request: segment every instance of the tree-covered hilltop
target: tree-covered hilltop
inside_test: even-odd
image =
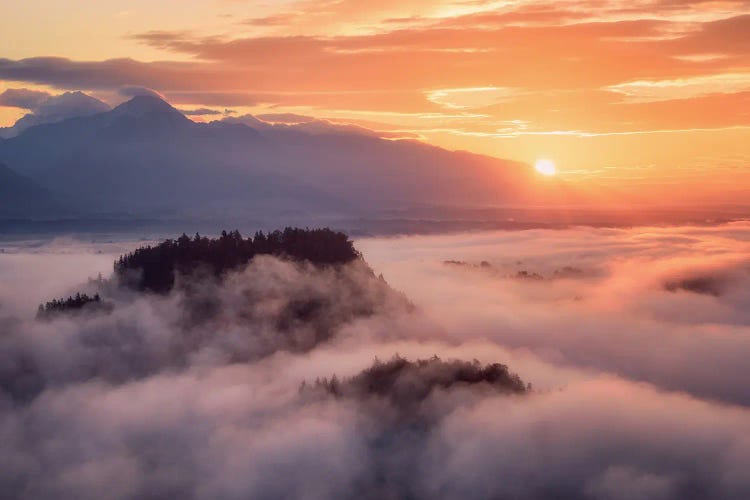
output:
[[[316,265],[326,265],[345,264],[361,257],[346,234],[328,229],[302,229],[288,227],[282,231],[278,230],[265,234],[259,230],[253,237],[243,238],[239,231],[223,232],[219,238],[212,239],[198,234],[191,238],[184,234],[175,240],[169,239],[157,245],[142,247],[118,259],[114,266],[115,274],[125,283],[137,289],[165,293],[174,287],[176,273],[188,275],[201,268],[209,270],[216,276],[221,276],[224,272],[246,265],[255,255],[271,255],[301,261],[308,261]]]
[[[435,424],[451,406],[440,407],[430,403],[432,397],[444,399],[446,394],[453,391],[462,391],[466,394],[526,395],[532,391],[531,385],[525,383],[505,365],[497,363],[482,365],[478,361],[444,360],[436,356],[428,359],[408,360],[396,355],[390,361],[382,362],[376,359],[373,365],[350,378],[340,379],[334,375],[330,378],[318,379],[312,384],[302,383],[300,393],[310,397],[331,397],[347,399],[363,406],[367,413],[377,415],[377,425],[385,425],[384,434],[380,437],[382,446],[392,446],[395,452],[401,445],[401,437],[412,432],[420,433]],[[471,400],[466,397],[452,399],[455,404],[465,404]],[[399,431],[394,433],[394,424]]]
[[[102,301],[100,295],[97,293],[92,296],[85,294],[78,293],[74,296],[70,296],[67,298],[54,299],[45,303],[40,305],[37,312],[37,318],[42,319],[48,319],[64,312],[88,310],[93,311],[105,311],[111,309],[111,305]]]
[[[277,230],[269,233],[257,232],[253,237],[243,238],[239,231],[222,232],[219,238],[209,238],[197,234],[192,238],[184,234],[176,239],[168,239],[156,245],[147,245],[120,257],[114,263],[115,283],[141,291],[168,293],[174,286],[177,274],[190,275],[197,271],[210,273],[219,278],[226,272],[246,265],[257,255],[270,255],[297,261],[307,261],[317,266],[346,264],[362,257],[346,234],[328,229],[304,229],[288,227],[282,231]],[[55,299],[39,306],[37,318],[49,318],[66,311],[92,310],[111,310],[111,304],[104,303],[98,293],[92,296],[80,293],[67,298]],[[107,281],[100,277],[92,283],[100,290]]]
[[[519,376],[509,371],[508,366],[498,363],[482,366],[478,361],[470,362],[455,360],[445,361],[436,356],[429,359],[420,359],[413,362],[396,355],[390,361],[382,362],[376,359],[373,365],[352,378],[341,381],[334,375],[331,379],[318,379],[313,386],[335,396],[360,398],[379,397],[389,400],[396,406],[401,407],[422,402],[436,389],[446,390],[454,386],[468,387],[473,386],[484,386],[497,392],[521,394],[528,392],[532,387],[522,381]],[[302,389],[306,390],[307,386],[303,383]]]

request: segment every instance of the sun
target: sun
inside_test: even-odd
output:
[[[535,166],[536,171],[543,175],[548,176],[552,176],[556,175],[557,171],[556,166],[554,162],[548,159],[540,159],[536,161]]]

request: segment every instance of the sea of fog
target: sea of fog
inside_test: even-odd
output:
[[[219,326],[200,333],[221,339],[194,353],[180,367],[171,364],[165,347],[182,333],[174,325],[185,321],[174,299],[148,296],[128,301],[105,318],[35,321],[38,303],[78,291],[88,279],[111,274],[113,259],[154,237],[19,239],[0,243],[0,377],[18,376],[21,356],[35,360],[48,383],[38,395],[20,402],[4,395],[0,400],[0,490],[22,498],[124,498],[340,498],[344,497],[491,498],[570,498],[625,499],[750,498],[750,393],[747,370],[750,353],[750,222],[723,225],[507,231],[359,239],[354,242],[371,268],[414,307],[362,285],[375,307],[372,316],[340,319],[334,338],[305,353],[273,348],[273,329],[264,331],[263,356],[243,335],[251,319],[239,304],[246,296],[275,298],[259,305],[267,316],[284,296],[307,290],[334,295],[344,311],[354,299],[342,291],[341,279],[361,284],[359,270],[344,278],[268,258],[236,274],[218,291],[232,308]],[[411,360],[433,357],[505,364],[533,387],[525,396],[459,393],[434,394],[432,424],[418,434],[384,423],[350,400],[308,400],[300,396],[300,383],[334,375],[344,379],[396,354]],[[250,353],[239,363],[232,350]],[[399,444],[383,445],[383,435]]]

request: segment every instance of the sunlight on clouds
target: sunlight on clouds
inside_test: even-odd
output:
[[[447,89],[441,89],[426,91],[425,95],[428,100],[434,103],[450,109],[457,109],[474,108],[493,105],[504,101],[518,94],[516,89],[505,87],[491,87],[478,87]]]
[[[4,9],[2,35],[8,48],[0,59],[0,78],[18,80],[11,87],[31,89],[44,85],[51,94],[80,90],[111,104],[119,102],[116,91],[125,84],[153,87],[180,109],[220,111],[227,108],[236,114],[297,113],[384,130],[402,131],[436,145],[533,163],[540,152],[548,151],[573,169],[597,169],[601,164],[654,163],[665,173],[693,163],[696,156],[715,151],[713,143],[721,138],[724,154],[750,155],[750,144],[746,141],[750,119],[750,53],[746,43],[750,8],[747,1],[581,0],[386,0],[375,2],[356,0],[186,0],[178,10],[172,2],[99,2],[94,6],[78,0],[63,3],[47,1],[46,9],[33,8],[39,2],[17,2]],[[22,115],[17,109],[0,107],[0,126],[10,126]],[[647,143],[634,153],[630,145]]]
[[[530,2],[527,0],[505,0],[495,1],[488,0],[476,2],[452,2],[436,12],[435,17],[440,18],[448,18],[473,14],[505,10],[523,6],[524,4],[535,3],[533,0]]]
[[[691,98],[714,94],[731,94],[750,90],[750,73],[728,73],[669,80],[642,80],[612,85],[604,89],[625,95],[630,102],[649,102]]]
[[[690,62],[698,63],[702,63],[722,60],[728,58],[729,56],[725,54],[717,53],[699,53],[695,54],[682,55],[674,56],[675,59]]]

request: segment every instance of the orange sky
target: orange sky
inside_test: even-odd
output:
[[[135,85],[156,89],[179,108],[233,109],[240,113],[293,113],[349,122],[415,136],[437,145],[530,162],[543,157],[556,161],[562,179],[593,190],[603,185],[692,201],[743,201],[750,184],[750,1],[634,0],[503,0],[283,0],[57,1],[28,0],[3,6],[0,21],[0,92],[7,88],[30,88],[51,91],[82,90],[114,103],[120,86]],[[25,111],[0,106],[0,124],[9,125]]]

